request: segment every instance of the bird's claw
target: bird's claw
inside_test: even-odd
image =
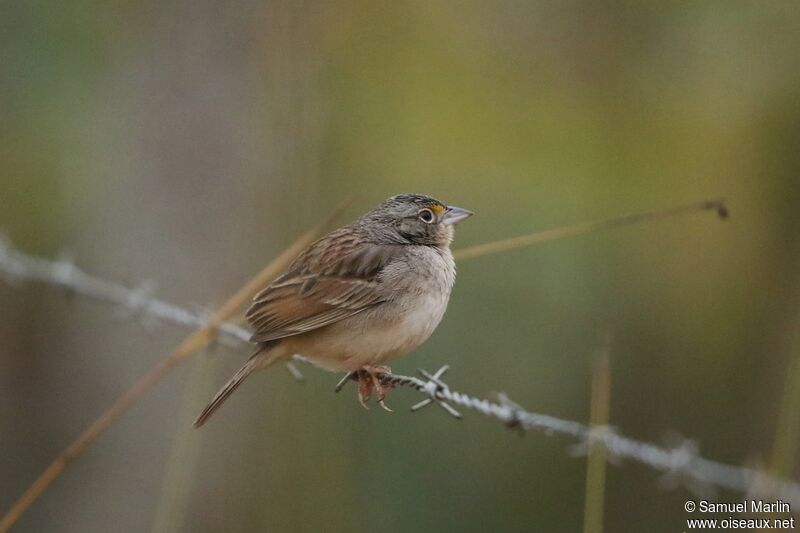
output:
[[[368,407],[367,402],[370,398],[372,394],[372,390],[373,386],[371,380],[367,379],[363,379],[360,372],[357,373],[358,381],[358,400],[360,404],[364,409],[369,410],[369,405]]]
[[[356,378],[358,382],[358,398],[359,402],[365,409],[369,409],[367,403],[374,393],[378,404],[387,412],[392,412],[394,411],[385,404],[385,399],[388,393],[392,389],[392,385],[384,384],[378,376],[383,373],[390,373],[391,369],[387,367],[374,367],[366,366],[356,372]]]

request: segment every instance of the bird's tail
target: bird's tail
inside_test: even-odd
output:
[[[268,346],[260,345],[256,351],[251,355],[245,363],[221,389],[217,393],[211,401],[203,410],[193,423],[194,428],[200,428],[253,371],[269,366],[278,360],[281,355],[278,350],[269,350],[274,346]]]

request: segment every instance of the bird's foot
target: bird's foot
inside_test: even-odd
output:
[[[374,393],[378,403],[383,409],[389,412],[394,411],[385,404],[385,399],[388,393],[392,389],[392,385],[383,383],[379,376],[384,373],[391,373],[391,368],[384,366],[365,366],[356,372],[356,378],[358,382],[358,399],[360,404],[366,409],[368,409],[367,402]]]

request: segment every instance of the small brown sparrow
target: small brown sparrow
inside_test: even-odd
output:
[[[251,340],[257,344],[257,349],[204,409],[193,424],[199,428],[252,372],[300,354],[319,367],[335,372],[355,372],[359,382],[359,399],[363,406],[374,390],[382,407],[386,389],[375,375],[388,369],[383,364],[414,349],[428,339],[443,317],[455,279],[455,265],[450,249],[455,225],[473,214],[468,210],[445,205],[431,197],[415,194],[403,194],[390,198],[352,223],[329,233],[303,251],[285,272],[255,296],[245,316],[255,330]]]

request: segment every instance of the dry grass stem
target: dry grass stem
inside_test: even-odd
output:
[[[454,251],[454,256],[459,260],[470,259],[526,247],[564,238],[591,233],[600,230],[637,224],[644,222],[673,217],[694,212],[710,210],[716,212],[720,218],[725,219],[728,215],[728,209],[721,200],[706,200],[676,207],[633,214],[595,221],[560,227],[511,238],[494,241],[461,249]]]
[[[607,451],[603,441],[594,442],[590,437],[588,444],[588,452],[584,514],[584,533],[602,533],[603,528],[604,503]],[[607,428],[609,423],[610,401],[610,372],[609,355],[610,347],[607,340],[606,345],[602,350],[596,360],[592,370],[590,418],[590,428]]]
[[[282,271],[298,254],[318,237],[333,218],[337,217],[347,204],[340,207],[329,220],[314,227],[302,235],[289,247],[273,260],[216,310],[206,325],[190,334],[168,356],[157,364],[120,396],[67,447],[63,450],[18,499],[0,521],[0,533],[6,533],[64,470],[68,464],[79,456],[100,434],[110,426],[131,406],[140,399],[171,370],[192,354],[206,346],[216,338],[216,331],[218,327],[240,309],[253,295]]]

